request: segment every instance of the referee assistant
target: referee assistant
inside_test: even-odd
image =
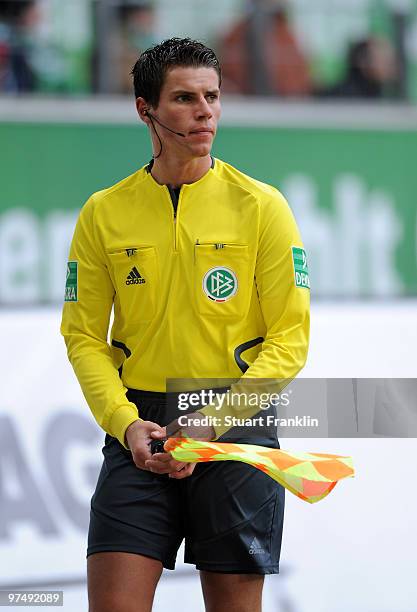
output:
[[[307,353],[309,328],[309,285],[305,253],[294,218],[283,196],[274,188],[249,177],[210,154],[220,115],[221,69],[212,49],[189,39],[170,39],[142,53],[132,70],[138,116],[149,128],[153,149],[153,161],[110,188],[93,194],[81,210],[71,245],[61,331],[65,339],[69,357],[90,408],[106,434],[103,465],[91,505],[88,551],[88,583],[90,612],[149,612],[163,567],[174,570],[178,547],[185,538],[185,561],[199,568],[206,612],[260,611],[264,573],[278,573],[284,510],[284,490],[260,471],[238,462],[181,464],[166,453],[150,454],[150,441],[166,436],[166,427],[179,416],[167,400],[167,379],[257,379],[292,379],[304,365]],[[225,424],[197,427],[198,437],[228,439]],[[249,441],[280,448],[275,432]],[[194,414],[213,415],[213,405]],[[108,334],[111,310],[115,308],[110,340]]]

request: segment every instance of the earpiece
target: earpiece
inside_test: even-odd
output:
[[[160,145],[160,152],[156,157],[154,154],[153,158],[156,159],[161,155],[162,151],[162,142],[158,133],[155,127],[154,122],[158,123],[161,127],[178,136],[185,138],[186,134],[176,131],[162,123],[157,117],[150,113],[148,109],[144,108],[141,112],[142,115],[148,117],[154,131],[159,141]]]

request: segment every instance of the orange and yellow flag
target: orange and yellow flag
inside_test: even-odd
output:
[[[355,475],[351,457],[322,453],[293,452],[254,445],[234,443],[225,443],[200,441],[189,438],[169,438],[164,445],[164,450],[170,453],[173,458],[179,461],[187,463],[230,460],[244,462],[262,471],[300,498],[310,503],[314,503],[322,499],[330,493],[339,480]]]

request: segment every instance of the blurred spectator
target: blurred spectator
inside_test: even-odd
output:
[[[34,38],[34,32],[38,24],[41,17],[39,7],[36,2],[27,2],[23,8],[16,22],[13,35],[10,60],[11,71],[15,81],[16,91],[21,92],[30,92],[35,90],[36,86],[36,75],[32,62],[34,49],[36,45]]]
[[[120,76],[120,93],[132,93],[132,83],[130,73],[132,68],[141,52],[156,43],[158,39],[155,33],[155,16],[153,7],[146,3],[138,6],[124,6],[120,7],[119,12],[121,22],[118,39],[116,42],[116,55],[119,59],[118,72]]]
[[[381,37],[370,37],[352,44],[348,51],[346,76],[341,82],[332,87],[317,91],[318,96],[346,98],[361,98],[376,99],[384,97],[398,97],[399,64],[395,49],[388,39]]]
[[[20,0],[19,2],[5,1],[0,2],[0,18],[1,22],[0,37],[0,82],[3,90],[9,92],[33,92],[36,88],[36,72],[34,68],[34,60],[36,45],[36,39],[35,32],[41,17],[38,3],[34,0]]]
[[[6,80],[8,75],[8,71],[10,48],[10,30],[5,23],[1,21],[1,16],[0,19],[0,92],[6,90]]]
[[[261,2],[257,1],[250,13],[233,26],[220,43],[225,92],[254,95],[304,96],[310,94],[311,86],[308,64],[291,28],[284,2]]]

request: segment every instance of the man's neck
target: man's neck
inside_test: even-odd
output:
[[[151,173],[156,182],[162,185],[167,185],[173,188],[177,188],[184,184],[189,184],[197,181],[208,172],[212,164],[212,160],[209,154],[202,158],[196,158],[188,161],[178,160],[156,159],[152,166]]]

